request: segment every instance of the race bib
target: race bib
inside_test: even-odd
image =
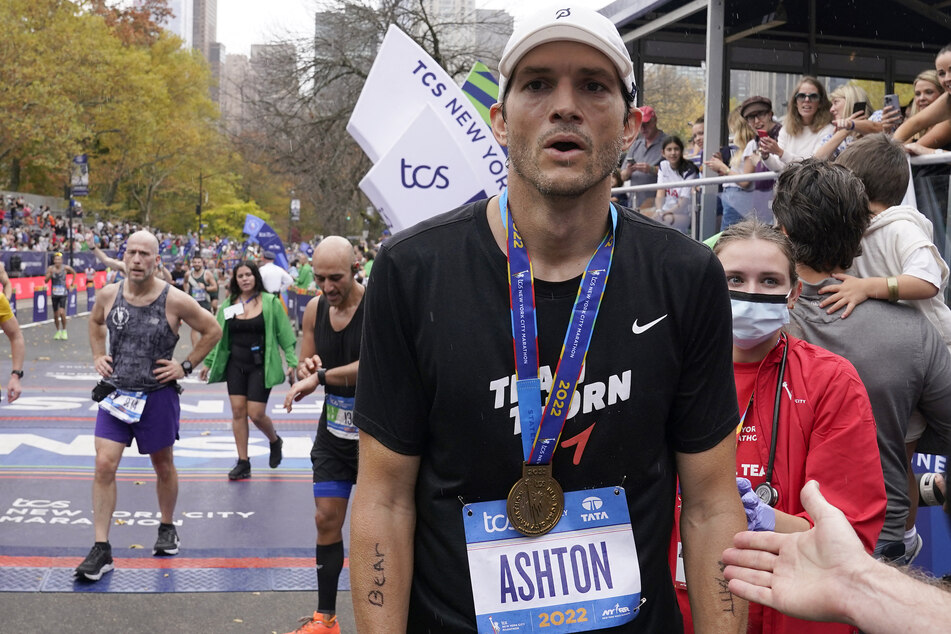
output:
[[[358,429],[353,423],[354,398],[325,394],[326,416],[328,429],[333,435],[343,439],[352,440],[357,440],[359,436]]]
[[[618,626],[637,618],[641,603],[641,584],[637,553],[624,490],[618,486],[599,489],[565,492],[565,514],[552,531],[540,537],[525,537],[508,523],[505,499],[466,505],[463,512],[470,575],[478,632],[490,634],[505,632],[578,632]]]
[[[244,306],[241,302],[224,308],[223,315],[225,320],[231,319],[238,315],[244,314]]]
[[[205,289],[200,287],[192,287],[191,292],[193,298],[197,301],[205,301],[207,298],[207,293]]]
[[[101,401],[99,407],[107,411],[117,418],[129,424],[134,424],[139,422],[147,400],[147,393],[139,391],[132,391],[118,389]]]
[[[52,295],[57,296],[66,296],[67,292],[65,285],[58,285],[54,284],[52,287]]]

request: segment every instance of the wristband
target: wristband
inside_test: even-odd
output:
[[[22,370],[12,370],[10,375],[15,375],[19,378],[22,379],[24,375],[24,371]]]
[[[898,302],[899,298],[899,294],[898,283],[897,277],[887,277],[886,281],[888,289],[888,300],[890,303],[894,303]]]
[[[322,368],[317,370],[317,376],[318,384],[322,386],[326,386],[326,370]]]

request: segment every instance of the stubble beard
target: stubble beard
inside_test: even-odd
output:
[[[556,197],[576,197],[583,194],[609,177],[615,168],[623,146],[623,140],[620,135],[612,142],[596,148],[594,154],[583,157],[587,162],[582,172],[574,176],[554,176],[541,168],[540,161],[549,137],[562,132],[570,133],[580,137],[590,152],[595,145],[589,136],[581,133],[572,126],[563,126],[558,129],[545,135],[533,146],[518,133],[510,129],[509,156],[510,166],[514,173],[534,186],[541,195]],[[568,161],[562,165],[568,166]]]

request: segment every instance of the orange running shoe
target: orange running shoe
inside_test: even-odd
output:
[[[319,613],[315,611],[312,617],[304,617],[300,619],[302,623],[301,627],[288,634],[340,634],[340,627],[335,615],[329,616]]]

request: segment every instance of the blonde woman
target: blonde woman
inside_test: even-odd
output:
[[[764,160],[771,170],[779,172],[788,164],[797,160],[813,156],[822,143],[823,137],[833,132],[831,105],[824,86],[815,77],[805,76],[800,81],[795,92],[790,97],[783,127],[776,141],[768,136],[760,140],[760,149]]]
[[[730,114],[728,122],[733,138],[733,143],[737,149],[731,156],[729,165],[724,164],[718,153],[705,164],[722,176],[754,173],[761,160],[758,145],[759,135],[740,113],[740,108],[735,108]],[[754,207],[752,182],[747,181],[724,184],[721,199],[723,206],[723,215],[722,228],[726,228],[746,218]]]

